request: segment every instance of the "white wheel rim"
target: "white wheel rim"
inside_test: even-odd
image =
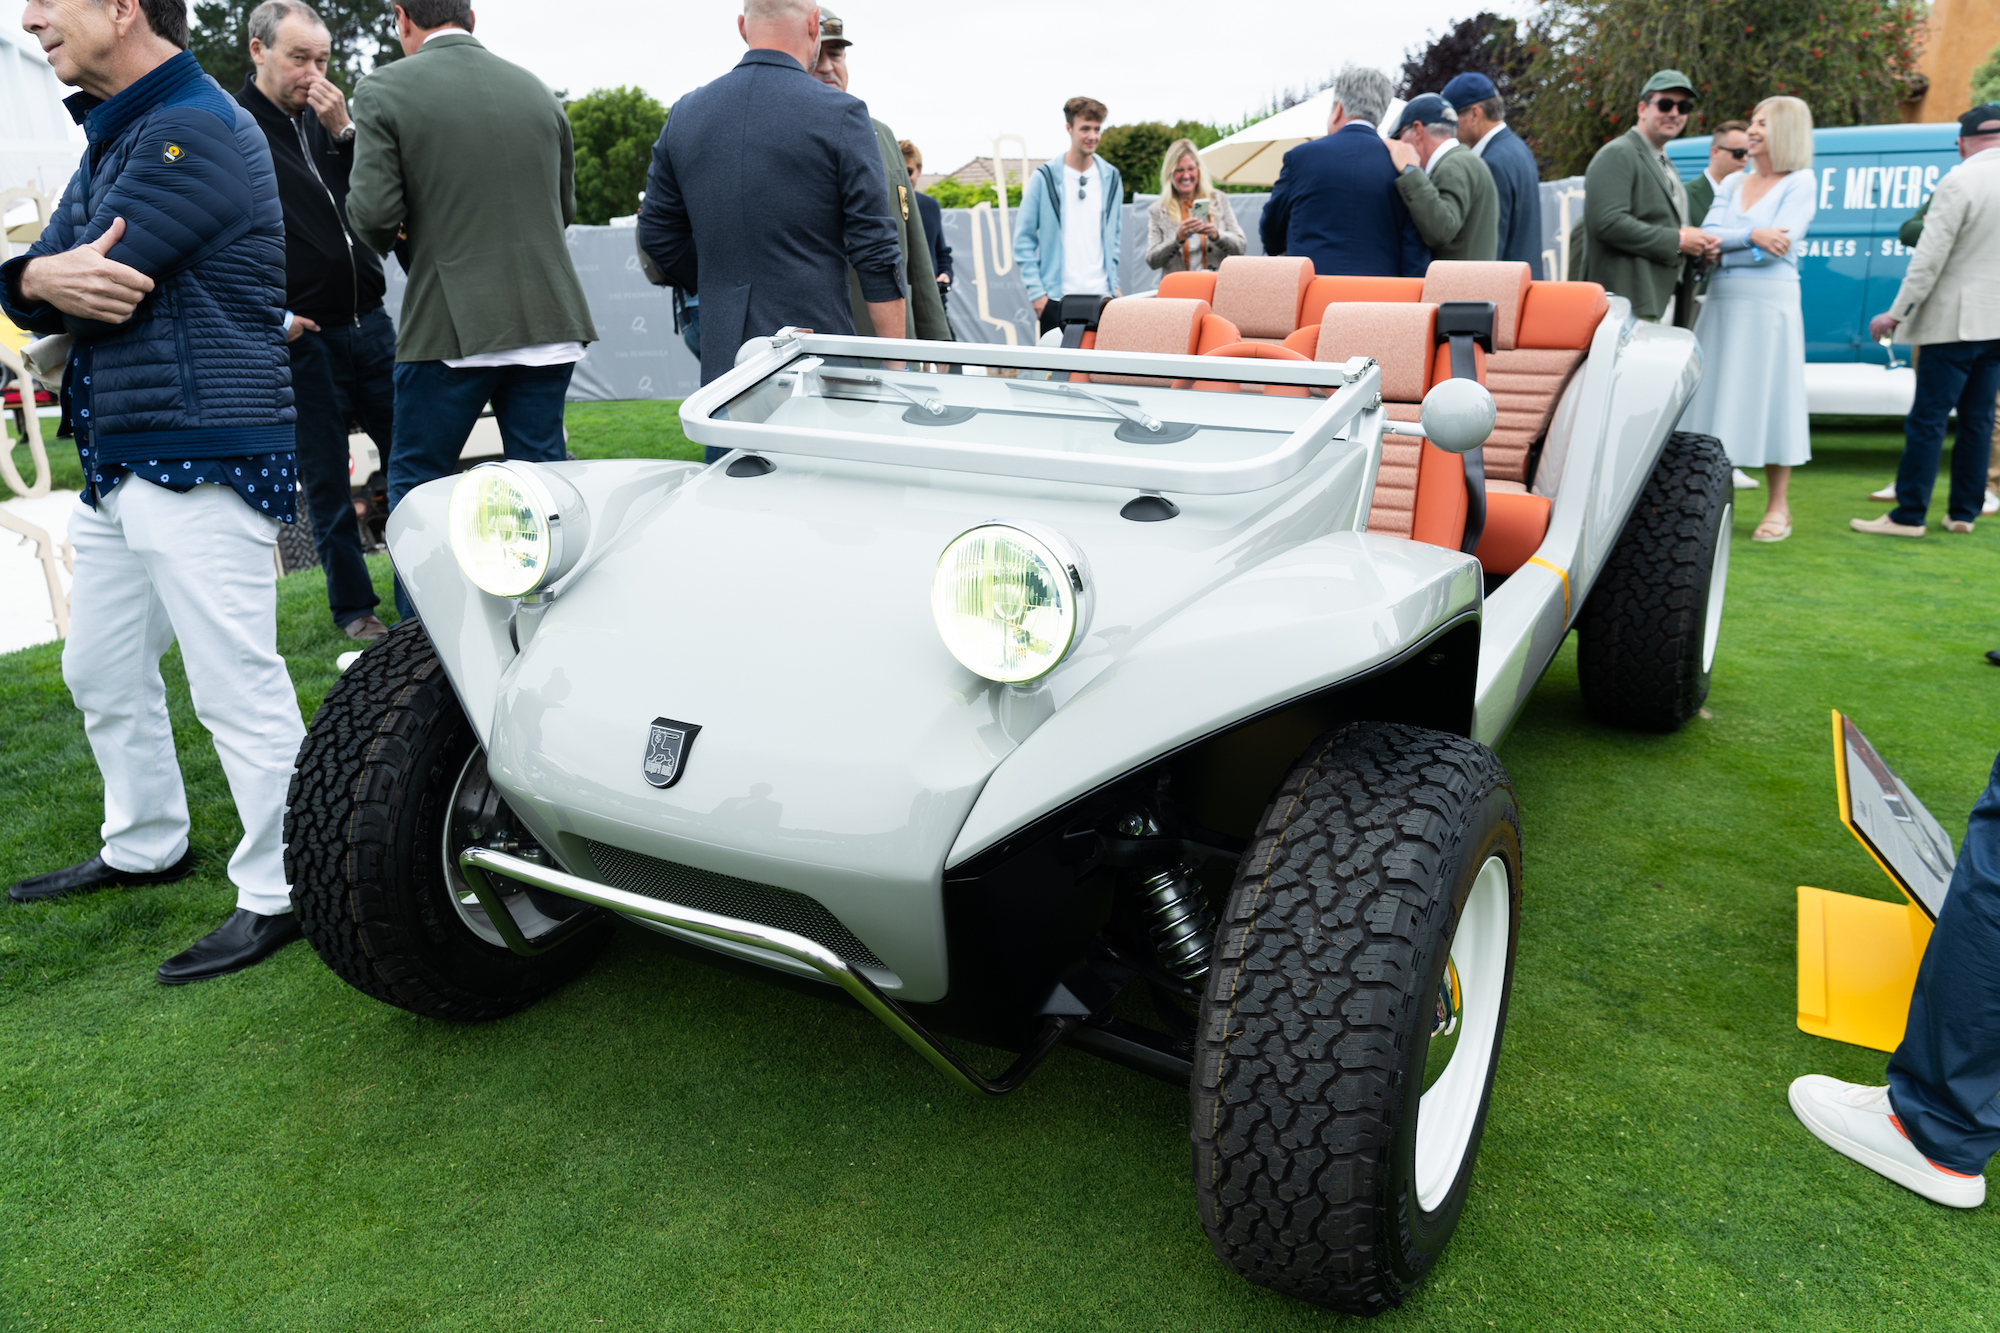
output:
[[[1711,672],[1718,639],[1725,595],[1733,522],[1733,503],[1726,503],[1722,515],[1705,607],[1701,667],[1704,674]]]
[[[1444,1202],[1459,1174],[1478,1118],[1498,1034],[1511,928],[1508,875],[1505,861],[1497,855],[1489,858],[1479,871],[1466,902],[1448,959],[1447,983],[1455,970],[1460,998],[1448,1062],[1420,1098],[1415,1145],[1415,1176],[1419,1205],[1427,1212],[1434,1211]]]

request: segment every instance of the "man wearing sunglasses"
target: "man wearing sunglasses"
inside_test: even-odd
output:
[[[1747,123],[1731,119],[1718,125],[1713,130],[1708,164],[1703,172],[1685,185],[1689,203],[1689,224],[1699,226],[1705,217],[1722,182],[1744,168],[1748,152]]]
[[[1691,217],[1688,194],[1663,149],[1684,130],[1695,105],[1690,78],[1670,68],[1654,74],[1642,87],[1635,126],[1600,149],[1586,172],[1585,224],[1578,255],[1573,237],[1571,276],[1597,282],[1631,301],[1636,317],[1658,323],[1669,313],[1686,258],[1705,254],[1720,244],[1700,230],[1700,217]]]

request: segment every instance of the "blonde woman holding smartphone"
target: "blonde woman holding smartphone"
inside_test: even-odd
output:
[[[1717,436],[1738,468],[1765,468],[1768,485],[1767,511],[1751,537],[1756,542],[1781,542],[1792,533],[1787,488],[1792,468],[1810,460],[1809,427],[1803,371],[1805,352],[1798,261],[1804,239],[1816,212],[1812,115],[1806,103],[1794,97],[1771,97],[1757,105],[1747,132],[1750,167],[1726,178],[1718,188],[1701,230],[1720,240],[1720,261],[1694,329],[1703,354],[1703,379],[1681,422],[1681,429]]]
[[[1165,153],[1161,174],[1161,196],[1148,209],[1149,231],[1146,259],[1150,267],[1168,273],[1217,269],[1226,256],[1244,254],[1247,240],[1230,207],[1227,195],[1214,190],[1191,139],[1176,140]]]

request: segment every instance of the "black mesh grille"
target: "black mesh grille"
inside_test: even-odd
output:
[[[885,964],[820,902],[802,893],[674,863],[592,841],[587,846],[603,880],[614,887],[656,899],[795,933],[826,947],[848,962],[887,971]]]

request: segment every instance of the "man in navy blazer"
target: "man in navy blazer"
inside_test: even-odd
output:
[[[1431,258],[1395,186],[1397,170],[1375,126],[1386,112],[1391,93],[1390,81],[1379,71],[1349,67],[1338,76],[1327,136],[1296,146],[1285,154],[1280,174],[1261,216],[1260,233],[1267,254],[1309,257],[1318,275],[1423,276]]]
[[[1527,262],[1535,279],[1542,279],[1541,253],[1543,240],[1538,163],[1526,143],[1505,124],[1505,103],[1488,75],[1467,71],[1446,83],[1442,95],[1458,114],[1457,138],[1488,165],[1498,190],[1500,205],[1498,260]]]
[[[901,338],[906,328],[902,260],[877,142],[865,103],[812,77],[819,46],[819,10],[804,0],[748,0],[738,28],[750,49],[731,73],[680,98],[656,144],[638,224],[638,243],[671,286],[700,293],[703,384],[728,372],[743,341],[794,325],[825,333],[854,333],[847,276],[849,263],[858,273],[875,336]]]

